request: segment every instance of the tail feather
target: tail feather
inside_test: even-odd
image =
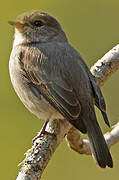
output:
[[[96,160],[101,168],[105,168],[107,166],[111,168],[113,167],[113,163],[111,155],[107,146],[106,142],[99,126],[97,120],[92,121],[88,120],[86,122],[85,120],[86,129],[87,127],[87,132],[91,146],[91,149],[94,156]]]

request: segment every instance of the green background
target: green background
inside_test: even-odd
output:
[[[15,180],[19,169],[18,164],[23,160],[25,151],[31,147],[32,139],[40,129],[44,121],[40,121],[25,108],[18,98],[13,89],[10,81],[8,69],[8,64],[10,52],[12,48],[13,34],[13,29],[7,23],[8,20],[14,20],[16,16],[25,11],[33,9],[40,9],[48,12],[54,16],[59,20],[67,34],[69,40],[74,47],[78,50],[85,60],[89,67],[100,58],[109,50],[118,43],[119,37],[119,0],[52,0],[37,0],[29,1],[19,0],[21,1],[12,0],[10,1],[2,1],[0,8],[0,81],[0,180]],[[119,178],[119,143],[113,146],[111,150],[114,162],[114,169],[101,169],[97,167],[93,161],[91,156],[81,155],[78,154],[69,149],[65,141],[63,142],[56,151],[48,165],[41,179],[44,180],[50,180],[57,179],[55,180],[66,179],[70,180],[75,179],[83,179],[110,180]],[[118,99],[119,85],[118,80],[119,72],[116,72],[108,81],[102,89],[106,100],[108,116],[112,126],[119,121],[119,110],[118,112],[119,103]],[[104,124],[101,116],[99,112],[96,112],[104,133],[109,130]]]

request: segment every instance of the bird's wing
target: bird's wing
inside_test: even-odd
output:
[[[61,73],[61,68],[55,69],[55,63],[53,64],[50,62],[47,63],[47,58],[45,59],[44,55],[36,52],[35,53],[30,51],[32,53],[28,53],[26,54],[24,59],[23,60],[22,65],[27,77],[31,82],[29,85],[30,85],[36,96],[40,94],[38,93],[42,94],[45,99],[56,109],[65,117],[70,121],[74,120],[78,118],[81,110],[80,104],[77,98],[75,91],[71,85],[70,81],[68,81],[69,77],[68,77],[67,73]],[[48,59],[49,61],[50,61],[50,59]],[[57,65],[56,68],[58,65],[57,63]]]
[[[102,114],[104,120],[106,124],[110,127],[110,122],[109,124],[108,118],[106,112],[106,106],[104,98],[100,89],[95,79],[96,78],[90,75],[90,82],[92,87],[94,99],[95,100],[95,104],[100,110]]]
[[[97,83],[95,78],[90,71],[85,63],[80,56],[79,61],[80,59],[80,63],[82,63],[84,68],[86,69],[89,79],[92,89],[94,99],[95,103],[94,101],[95,104],[100,110],[102,114],[104,120],[106,124],[110,127],[110,122],[109,124],[108,118],[106,112],[106,106],[104,98],[100,89]]]

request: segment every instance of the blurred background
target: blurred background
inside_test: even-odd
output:
[[[63,26],[63,28],[67,35],[70,42],[81,54],[88,65],[90,67],[109,50],[113,47],[118,44],[119,38],[119,23],[118,19],[119,13],[119,0],[81,0],[77,1],[71,0],[46,0],[25,1],[23,0],[18,1],[14,0],[9,1],[2,1],[0,8],[0,80],[0,124],[1,122],[0,129],[1,145],[0,152],[0,179],[9,180],[15,180],[19,169],[18,165],[24,158],[24,154],[32,144],[32,139],[40,129],[44,122],[39,120],[27,110],[18,98],[13,89],[10,81],[8,68],[9,58],[12,47],[13,35],[13,31],[12,27],[8,25],[7,20],[14,20],[20,13],[33,9],[40,9],[49,13],[57,18]],[[94,179],[98,180],[102,180],[109,179],[107,180],[117,179],[119,176],[119,143],[113,146],[111,150],[114,162],[114,169],[101,169],[97,167],[90,156],[80,155],[68,148],[65,139],[56,151],[45,171],[41,179],[46,179],[50,180],[57,179],[57,180],[64,179],[72,180],[73,179],[86,179],[90,180]],[[119,72],[116,72],[108,81],[102,89],[107,105],[107,110],[109,119],[112,125],[119,121],[119,94],[118,96],[119,89],[118,78]],[[103,130],[103,132],[110,131],[104,124],[101,115],[97,111],[97,115]]]

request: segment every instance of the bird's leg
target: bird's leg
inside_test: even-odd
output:
[[[41,130],[37,135],[37,136],[34,137],[32,141],[33,143],[39,138],[48,133],[49,134],[47,131],[45,131],[47,125],[49,121],[48,119],[44,124]]]

